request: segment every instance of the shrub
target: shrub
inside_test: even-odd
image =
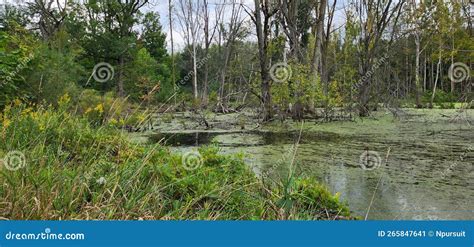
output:
[[[127,125],[132,126],[136,125],[144,120],[145,117],[142,111],[132,110],[132,106],[128,101],[117,97],[111,92],[102,95],[97,91],[90,89],[85,89],[75,100],[74,107],[69,107],[73,112],[86,117],[92,125],[98,126],[105,124],[120,128],[121,128]],[[138,107],[134,106],[134,109]]]
[[[447,93],[440,89],[437,89],[435,95],[433,102],[433,103],[440,104],[447,102],[456,102],[457,100],[455,95],[451,93]],[[423,96],[422,99],[424,103],[429,103],[431,100],[432,95],[432,91],[426,91]]]

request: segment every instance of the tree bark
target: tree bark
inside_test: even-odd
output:
[[[209,54],[210,41],[209,26],[209,17],[208,2],[209,1],[205,0],[203,1],[204,23],[204,30],[205,52],[204,56],[207,58]],[[204,66],[204,75],[201,99],[202,99],[201,105],[205,108],[208,104],[208,92],[209,84],[208,86],[209,66],[207,62],[206,62]]]
[[[313,62],[311,67],[311,71],[314,72],[318,72],[320,77],[321,75],[321,69],[322,59],[321,55],[322,51],[322,43],[324,32],[324,21],[327,2],[327,0],[321,0],[320,4],[318,7],[318,17],[316,25],[315,36],[315,45],[313,55]]]
[[[434,99],[436,94],[436,91],[439,78],[440,80],[441,63],[441,50],[440,48],[439,54],[437,68],[436,74],[436,78],[434,82],[433,90],[430,102],[430,108],[433,108]]]
[[[193,45],[192,43],[193,49],[193,89],[194,99],[198,99],[198,90],[197,83],[198,85],[197,78],[197,53],[196,42],[193,37]]]
[[[415,37],[415,41],[416,49],[415,53],[416,58],[415,65],[415,87],[416,107],[418,108],[422,108],[420,97],[421,97],[421,87],[420,74],[419,76],[420,70],[420,52],[421,54],[420,47],[420,39],[418,34],[416,34]]]
[[[171,49],[172,69],[172,80],[174,91],[174,99],[175,105],[177,104],[177,100],[176,95],[177,89],[175,71],[175,63],[174,48],[173,29],[172,10],[172,0],[169,0],[169,19],[170,37]]]
[[[269,70],[268,45],[268,41],[270,29],[270,19],[272,15],[269,11],[269,4],[268,0],[263,0],[265,4],[262,9],[261,0],[255,0],[255,8],[254,21],[256,25],[257,38],[258,42],[259,54],[260,69],[261,79],[261,100],[263,113],[263,121],[269,121],[273,116],[272,104],[270,79]],[[264,15],[264,18],[262,18],[262,11]]]

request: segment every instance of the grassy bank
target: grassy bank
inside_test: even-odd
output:
[[[333,196],[326,188],[310,178],[291,178],[283,183],[264,184],[238,156],[225,156],[218,154],[219,147],[213,146],[203,147],[189,159],[183,159],[182,155],[170,152],[167,148],[157,144],[151,145],[133,144],[116,128],[107,123],[100,125],[92,124],[88,118],[71,114],[66,102],[56,107],[29,106],[18,102],[6,107],[0,117],[0,156],[3,160],[0,172],[0,217],[6,219],[213,219],[333,219],[346,218],[350,215],[347,207],[339,202],[338,196]],[[24,160],[11,158],[13,150],[25,155]]]

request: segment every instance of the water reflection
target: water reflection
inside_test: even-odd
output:
[[[409,219],[422,220],[445,219],[474,219],[474,198],[472,166],[472,152],[467,154],[462,160],[456,160],[462,147],[451,148],[452,142],[445,142],[437,140],[421,141],[417,138],[404,138],[377,140],[366,135],[354,136],[343,136],[330,133],[309,132],[303,134],[299,147],[296,161],[299,172],[313,175],[328,186],[333,193],[340,192],[342,200],[347,201],[352,211],[363,218],[368,212],[368,219]],[[298,138],[298,132],[238,131],[236,132],[203,132],[155,134],[149,137],[154,142],[160,141],[168,145],[178,148],[214,143],[218,143],[224,153],[231,153],[244,152],[249,163],[259,175],[269,170],[271,174],[284,173],[290,157],[293,144]],[[358,163],[360,154],[367,148],[369,142],[372,149],[378,151],[384,159],[389,148],[393,150],[387,157],[386,162],[378,169],[372,171],[362,170]],[[453,159],[457,161],[454,169],[445,175],[446,168],[452,166]],[[455,155],[447,156],[448,150],[455,150]]]

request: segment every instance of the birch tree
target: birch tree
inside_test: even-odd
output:
[[[183,36],[192,58],[193,67],[193,71],[192,75],[193,79],[193,95],[195,100],[199,99],[198,88],[198,71],[197,73],[198,54],[197,53],[198,43],[200,39],[200,33],[201,19],[199,13],[201,10],[201,0],[178,0],[178,6],[179,6],[177,15]]]

